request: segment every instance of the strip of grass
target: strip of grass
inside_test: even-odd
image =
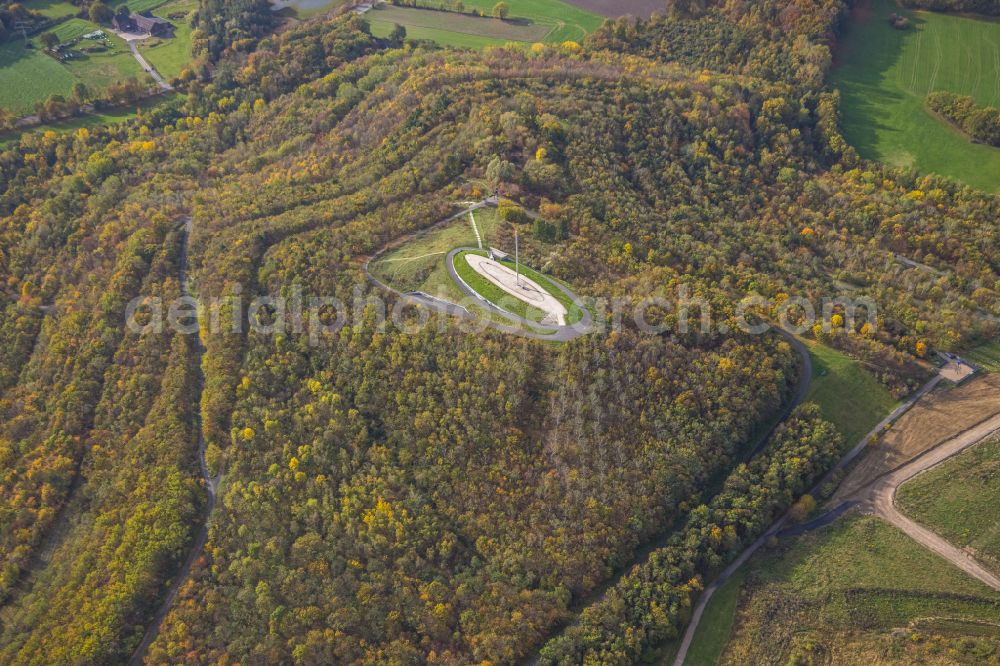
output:
[[[803,340],[809,349],[813,367],[813,377],[805,399],[819,405],[824,418],[835,424],[845,438],[845,446],[851,448],[895,407],[897,403],[886,388],[880,383],[855,360],[831,348],[813,341]]]
[[[929,12],[909,12],[886,0],[859,3],[840,45],[832,80],[842,93],[843,134],[862,156],[891,164],[954,177],[976,188],[992,192],[1000,190],[1000,148],[971,143],[966,135],[926,110],[926,94],[940,89],[974,97],[980,105],[1000,105],[1000,78],[997,64],[1000,60],[1000,22]],[[913,28],[902,32],[891,27],[886,17],[894,11],[910,18]]]
[[[897,493],[897,503],[907,515],[937,532],[957,546],[971,549],[985,565],[1000,573],[1000,524],[996,511],[1000,504],[1000,440],[993,439],[980,444],[903,485]]]
[[[134,105],[105,111],[29,128],[0,134],[0,148],[8,148],[17,145],[24,134],[53,131],[59,134],[75,131],[82,127],[90,128],[107,126],[135,118],[137,114],[137,109]],[[175,92],[149,99],[137,107],[141,109],[147,109],[176,96]]]
[[[717,590],[706,607],[702,620],[690,646],[685,662],[685,666],[715,666],[726,645],[729,641],[735,621],[738,602],[745,575],[745,569],[741,568]]]
[[[81,8],[65,0],[29,0],[20,4],[30,10],[36,11],[49,18],[60,18],[66,16],[74,16],[80,12]]]

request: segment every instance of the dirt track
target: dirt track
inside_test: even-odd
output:
[[[954,546],[938,535],[905,516],[896,508],[894,500],[897,489],[904,482],[958,454],[1000,430],[1000,413],[971,428],[919,457],[895,471],[880,478],[857,493],[855,499],[859,500],[861,508],[881,517],[897,527],[920,544],[952,563],[967,573],[1000,592],[1000,578],[983,567],[966,552]]]
[[[920,455],[989,417],[1000,412],[1000,375],[987,375],[973,380],[962,386],[943,391],[939,390],[921,400],[875,443],[868,446],[865,454],[842,484],[829,503],[834,505],[844,501],[881,476],[915,459]]]

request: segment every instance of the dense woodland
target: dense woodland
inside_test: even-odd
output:
[[[320,294],[345,300],[380,295],[360,271],[360,261],[393,239],[443,218],[490,173],[523,205],[542,211],[559,232],[528,245],[525,258],[588,295],[641,300],[687,287],[725,321],[744,295],[868,296],[879,304],[877,328],[840,319],[823,339],[881,368],[877,376],[900,395],[916,383],[919,356],[995,334],[1000,286],[998,200],[951,182],[861,162],[837,132],[837,96],[821,87],[841,3],[800,1],[674,7],[666,19],[609,23],[584,47],[450,51],[374,38],[358,16],[308,22],[271,37],[237,21],[203,30],[219,39],[203,47],[220,63],[213,78],[191,80],[186,94],[116,128],[26,135],[0,161],[0,662],[48,664],[120,662],[135,648],[205,513],[195,436],[199,411],[211,465],[224,478],[207,545],[148,654],[148,663],[513,663],[542,649],[551,663],[578,663],[589,653],[629,664],[679,628],[696,588],[830,464],[840,437],[807,405],[786,424],[760,456],[734,470],[759,428],[778,414],[799,378],[798,358],[781,338],[697,331],[650,336],[631,326],[553,347],[494,332],[473,336],[449,320],[414,334],[380,322],[377,304],[359,307],[349,326],[313,345],[307,336],[204,332],[201,389],[193,336],[132,334],[123,327],[126,302],[138,295],[177,296],[183,219],[192,216],[192,287],[200,296]],[[628,641],[606,627],[566,630],[574,609],[653,537],[670,530],[675,537],[582,618],[579,628],[619,617]],[[719,35],[750,49],[701,50]]]

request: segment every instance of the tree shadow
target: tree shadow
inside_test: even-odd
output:
[[[838,45],[834,78],[842,97],[843,129],[852,146],[864,157],[877,158],[880,133],[884,137],[886,132],[897,132],[903,134],[906,130],[889,121],[887,109],[906,96],[886,83],[887,74],[897,65],[906,47],[907,40],[916,39],[926,22],[918,15],[881,0],[866,0],[856,6],[844,28]],[[910,20],[910,29],[900,30],[890,26],[889,17],[893,12]]]

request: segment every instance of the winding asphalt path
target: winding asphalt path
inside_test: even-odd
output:
[[[140,666],[150,646],[157,636],[160,628],[174,601],[181,587],[188,579],[194,562],[201,554],[207,541],[209,522],[217,502],[217,496],[221,481],[221,471],[213,476],[208,468],[205,457],[206,447],[200,416],[200,404],[204,381],[202,370],[202,359],[205,349],[196,330],[196,357],[195,361],[198,374],[198,382],[197,395],[191,397],[196,406],[195,415],[198,438],[199,466],[207,492],[207,505],[205,518],[186,558],[144,635],[143,639],[128,662],[128,666]],[[183,225],[184,230],[180,263],[180,284],[183,296],[190,296],[188,269],[189,243],[192,227],[192,220],[188,216]]]

